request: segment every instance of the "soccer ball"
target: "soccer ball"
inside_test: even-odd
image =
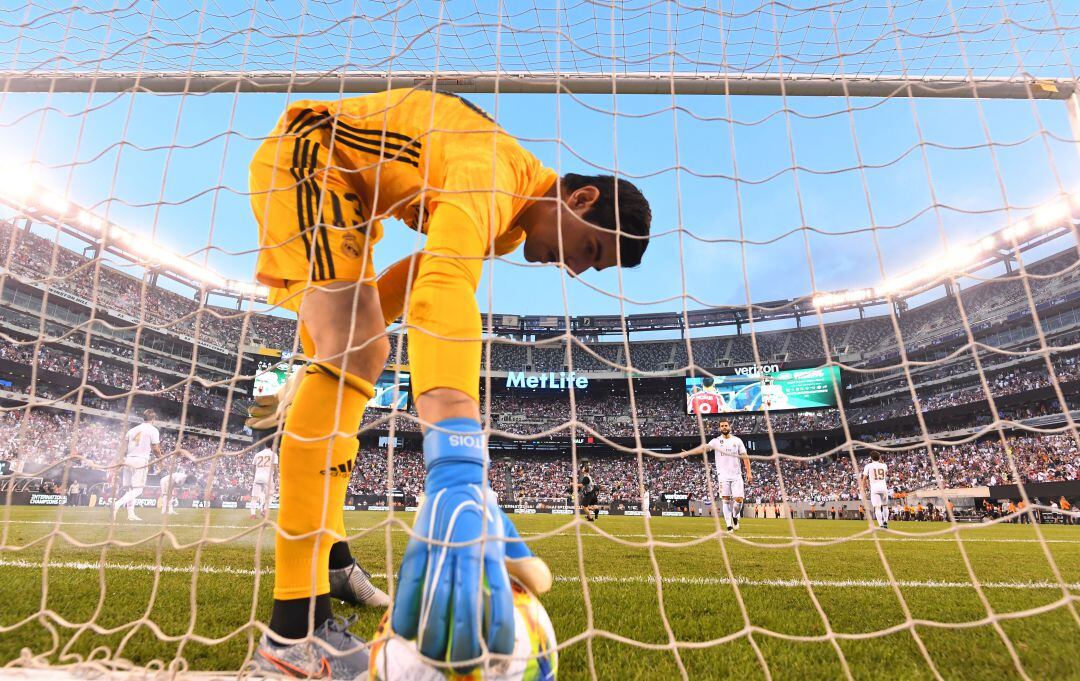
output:
[[[491,660],[468,674],[457,674],[441,670],[427,663],[421,655],[415,641],[395,637],[390,625],[388,611],[383,617],[372,640],[369,675],[370,681],[483,681],[555,681],[558,663],[557,642],[551,621],[539,599],[516,581],[512,581],[515,616],[515,647],[511,658]]]

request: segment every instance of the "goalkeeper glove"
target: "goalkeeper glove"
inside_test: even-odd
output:
[[[258,396],[248,408],[248,417],[245,421],[245,425],[253,431],[262,430],[275,430],[284,422],[286,413],[302,381],[305,371],[293,371],[287,380],[274,394]]]
[[[417,639],[422,653],[429,658],[451,662],[459,673],[474,667],[482,654],[481,637],[485,638],[489,651],[499,654],[511,654],[515,642],[513,597],[505,561],[507,531],[517,535],[505,515],[499,510],[495,496],[484,477],[486,449],[480,423],[471,419],[447,419],[433,426],[424,437],[425,460],[428,470],[425,486],[426,499],[416,518],[399,573],[399,582],[392,614],[392,629],[401,636]]]

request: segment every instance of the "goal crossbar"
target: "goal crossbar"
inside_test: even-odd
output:
[[[347,72],[335,73],[308,71],[222,72],[147,71],[143,72],[52,72],[0,71],[0,91],[29,93],[62,92],[230,93],[234,92],[265,93],[367,93],[402,87],[414,87],[435,81],[440,90],[461,93],[517,93],[634,94],[815,96],[1023,99],[1067,99],[1078,90],[1077,81],[1063,78],[922,76],[880,75],[826,75],[754,73],[684,73],[563,74],[552,72],[450,72],[434,75],[429,72]]]

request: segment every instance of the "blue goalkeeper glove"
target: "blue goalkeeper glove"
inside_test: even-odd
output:
[[[491,653],[512,654],[515,641],[513,596],[506,567],[505,525],[510,523],[499,507],[484,475],[486,448],[480,424],[472,419],[447,419],[433,426],[423,438],[427,472],[424,502],[414,523],[414,535],[409,541],[402,562],[391,622],[394,632],[404,637],[417,639],[422,655],[454,664],[475,661],[454,667],[460,673],[474,667],[482,654],[482,635]]]

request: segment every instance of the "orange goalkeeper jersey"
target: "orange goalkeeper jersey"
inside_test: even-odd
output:
[[[481,325],[475,294],[485,257],[513,252],[526,238],[514,222],[523,209],[552,188],[558,177],[476,106],[455,95],[400,89],[350,99],[331,101],[297,101],[291,105],[252,162],[252,204],[260,224],[259,281],[281,292],[297,282],[360,280],[372,283],[371,247],[381,238],[381,218],[393,217],[428,235],[418,273],[409,293],[410,355],[417,395],[435,387],[452,387],[478,395]],[[378,286],[384,310],[400,310],[405,301],[409,280],[397,273]]]

